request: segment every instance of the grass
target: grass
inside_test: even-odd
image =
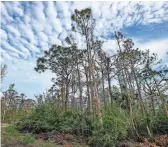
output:
[[[44,141],[39,139],[35,139],[35,137],[31,134],[22,134],[17,131],[14,125],[9,125],[9,126],[2,128],[1,137],[2,144],[6,146],[15,146],[13,145],[17,146],[21,145],[27,147],[87,147],[86,145],[78,144],[76,144],[72,146],[68,145],[57,145],[56,143],[52,143],[48,141]]]
[[[30,134],[27,134],[23,137],[22,142],[25,144],[31,144],[35,143],[36,140],[35,137]]]
[[[45,141],[35,139],[35,137],[31,134],[22,134],[17,131],[14,125],[10,125],[5,128],[2,128],[2,135],[1,133],[2,144],[7,145],[15,145],[20,144],[24,145],[28,147],[30,146],[31,147],[60,147],[56,145],[56,144]]]
[[[15,136],[15,137],[19,136],[19,132],[17,131],[13,125],[9,126],[6,128],[6,133],[10,135],[11,136]]]

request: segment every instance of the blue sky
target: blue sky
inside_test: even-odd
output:
[[[41,56],[44,50],[48,50],[52,44],[62,45],[66,45],[64,41],[71,29],[71,16],[76,8],[80,10],[88,7],[92,8],[93,16],[97,20],[96,31],[96,36],[100,37],[104,36],[108,37],[108,41],[103,46],[104,50],[111,52],[111,51],[115,52],[116,48],[116,43],[110,35],[116,30],[119,30],[131,37],[135,42],[135,46],[143,50],[150,49],[151,52],[158,53],[159,57],[164,60],[164,64],[168,64],[168,59],[166,59],[165,54],[168,50],[168,2],[94,2],[58,2],[1,2],[1,46],[0,50],[1,56],[1,62],[8,64],[8,73],[3,82],[2,87],[4,91],[11,83],[16,83],[16,88],[20,93],[24,93],[29,97],[33,98],[34,94],[38,94],[43,92],[52,85],[51,80],[50,79],[54,76],[50,71],[40,74],[35,72],[34,69],[36,63],[36,59]],[[80,44],[82,41],[82,37],[78,34],[75,35]]]

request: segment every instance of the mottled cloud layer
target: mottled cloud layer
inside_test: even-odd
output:
[[[21,90],[26,91],[21,85],[27,85],[24,83],[32,83],[35,81],[40,83],[42,81],[43,88],[40,88],[43,90],[48,87],[43,85],[48,85],[51,75],[48,73],[43,74],[43,76],[36,74],[33,69],[35,65],[35,60],[46,50],[53,44],[62,45],[66,45],[64,40],[70,32],[72,23],[71,16],[76,8],[80,10],[88,7],[92,8],[93,13],[93,17],[97,20],[96,33],[97,37],[105,37],[110,40],[104,45],[105,50],[115,50],[116,48],[115,41],[111,39],[109,35],[116,30],[122,30],[127,27],[134,26],[138,26],[142,25],[143,27],[148,26],[155,24],[161,25],[168,22],[168,2],[62,2],[1,2],[1,29],[0,33],[1,39],[1,46],[0,50],[1,54],[1,61],[6,63],[10,65],[8,75],[6,78],[6,83],[4,83],[5,89],[9,83],[13,83],[15,78],[15,83],[19,85]],[[164,47],[166,46],[168,41],[168,36],[161,40],[151,40],[150,42],[136,43],[141,47],[146,49],[149,45],[152,51],[158,52],[157,48],[162,52],[163,56],[168,48]],[[27,94],[32,96],[33,90],[36,94],[36,90],[29,88],[32,87],[28,84],[29,86],[25,87],[32,90]],[[76,39],[81,40],[81,38],[78,34]],[[163,48],[158,48],[162,45]]]

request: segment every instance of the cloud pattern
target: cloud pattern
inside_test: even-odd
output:
[[[1,56],[1,62],[5,62],[10,64],[10,66],[15,66],[16,70],[15,73],[18,72],[22,74],[24,70],[21,72],[20,68],[25,65],[18,64],[20,61],[25,63],[30,62],[34,62],[37,57],[38,57],[53,44],[61,45],[65,45],[64,40],[69,33],[71,29],[71,16],[76,8],[80,10],[88,7],[92,8],[93,12],[93,16],[96,20],[96,35],[99,37],[108,37],[106,38],[111,39],[108,35],[116,30],[120,30],[126,27],[133,26],[140,26],[138,25],[148,26],[152,24],[162,24],[168,22],[168,2],[113,2],[55,2],[49,1],[51,2],[1,2],[1,29],[0,33],[1,39],[1,46],[0,50]],[[114,40],[109,40],[109,42],[105,44],[106,49],[110,49],[110,42],[114,45]],[[33,66],[27,66],[27,73],[29,68],[29,70],[33,70]],[[76,35],[77,39],[79,40],[83,39],[78,35]],[[9,79],[12,80],[13,75],[12,77],[10,74]]]
[[[63,45],[65,37],[66,37],[71,29],[71,15],[76,8],[81,9],[88,7],[93,8],[93,16],[97,21],[97,36],[99,36],[103,33],[105,34],[113,31],[116,29],[120,29],[126,26],[136,25],[141,24],[147,25],[153,23],[159,23],[163,22],[168,21],[168,2],[138,2],[140,3],[132,2],[1,2],[1,14],[2,18],[1,23],[1,37],[2,41],[1,48],[2,58],[12,59],[14,58],[21,59],[27,59],[38,56],[42,51],[48,49],[52,44],[56,44]]]

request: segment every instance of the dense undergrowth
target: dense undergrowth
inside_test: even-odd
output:
[[[131,125],[129,115],[126,110],[123,109],[116,105],[110,106],[105,107],[107,108],[102,109],[102,125],[99,124],[98,117],[96,116],[93,117],[92,114],[87,114],[87,113],[72,109],[66,110],[68,111],[63,111],[55,106],[55,105],[51,103],[49,104],[44,104],[39,106],[17,124],[18,129],[22,132],[26,132],[37,134],[47,132],[55,131],[59,133],[70,134],[87,138],[86,140],[89,145],[95,147],[112,147],[117,145],[121,140],[130,139],[136,139],[134,132]],[[163,111],[158,111],[155,116],[149,115],[148,118],[144,117],[139,114],[136,117],[137,130],[142,137],[148,137],[146,126],[148,124],[150,128],[152,135],[159,134],[164,134],[168,133],[168,120],[166,116],[161,112]]]
[[[103,115],[102,120],[103,123],[101,127],[100,125],[97,116],[94,117],[90,114],[81,113],[81,112],[76,110],[70,109],[65,112],[56,107],[54,104],[43,104],[35,109],[32,113],[20,121],[17,125],[19,130],[23,132],[27,132],[38,133],[46,132],[54,130],[58,132],[72,134],[79,136],[87,137],[88,139],[88,144],[92,146],[112,146],[118,143],[118,141],[126,137],[127,135],[127,130],[129,125],[129,121],[127,113],[123,110],[117,106],[110,106],[105,108],[107,109],[102,110]]]

